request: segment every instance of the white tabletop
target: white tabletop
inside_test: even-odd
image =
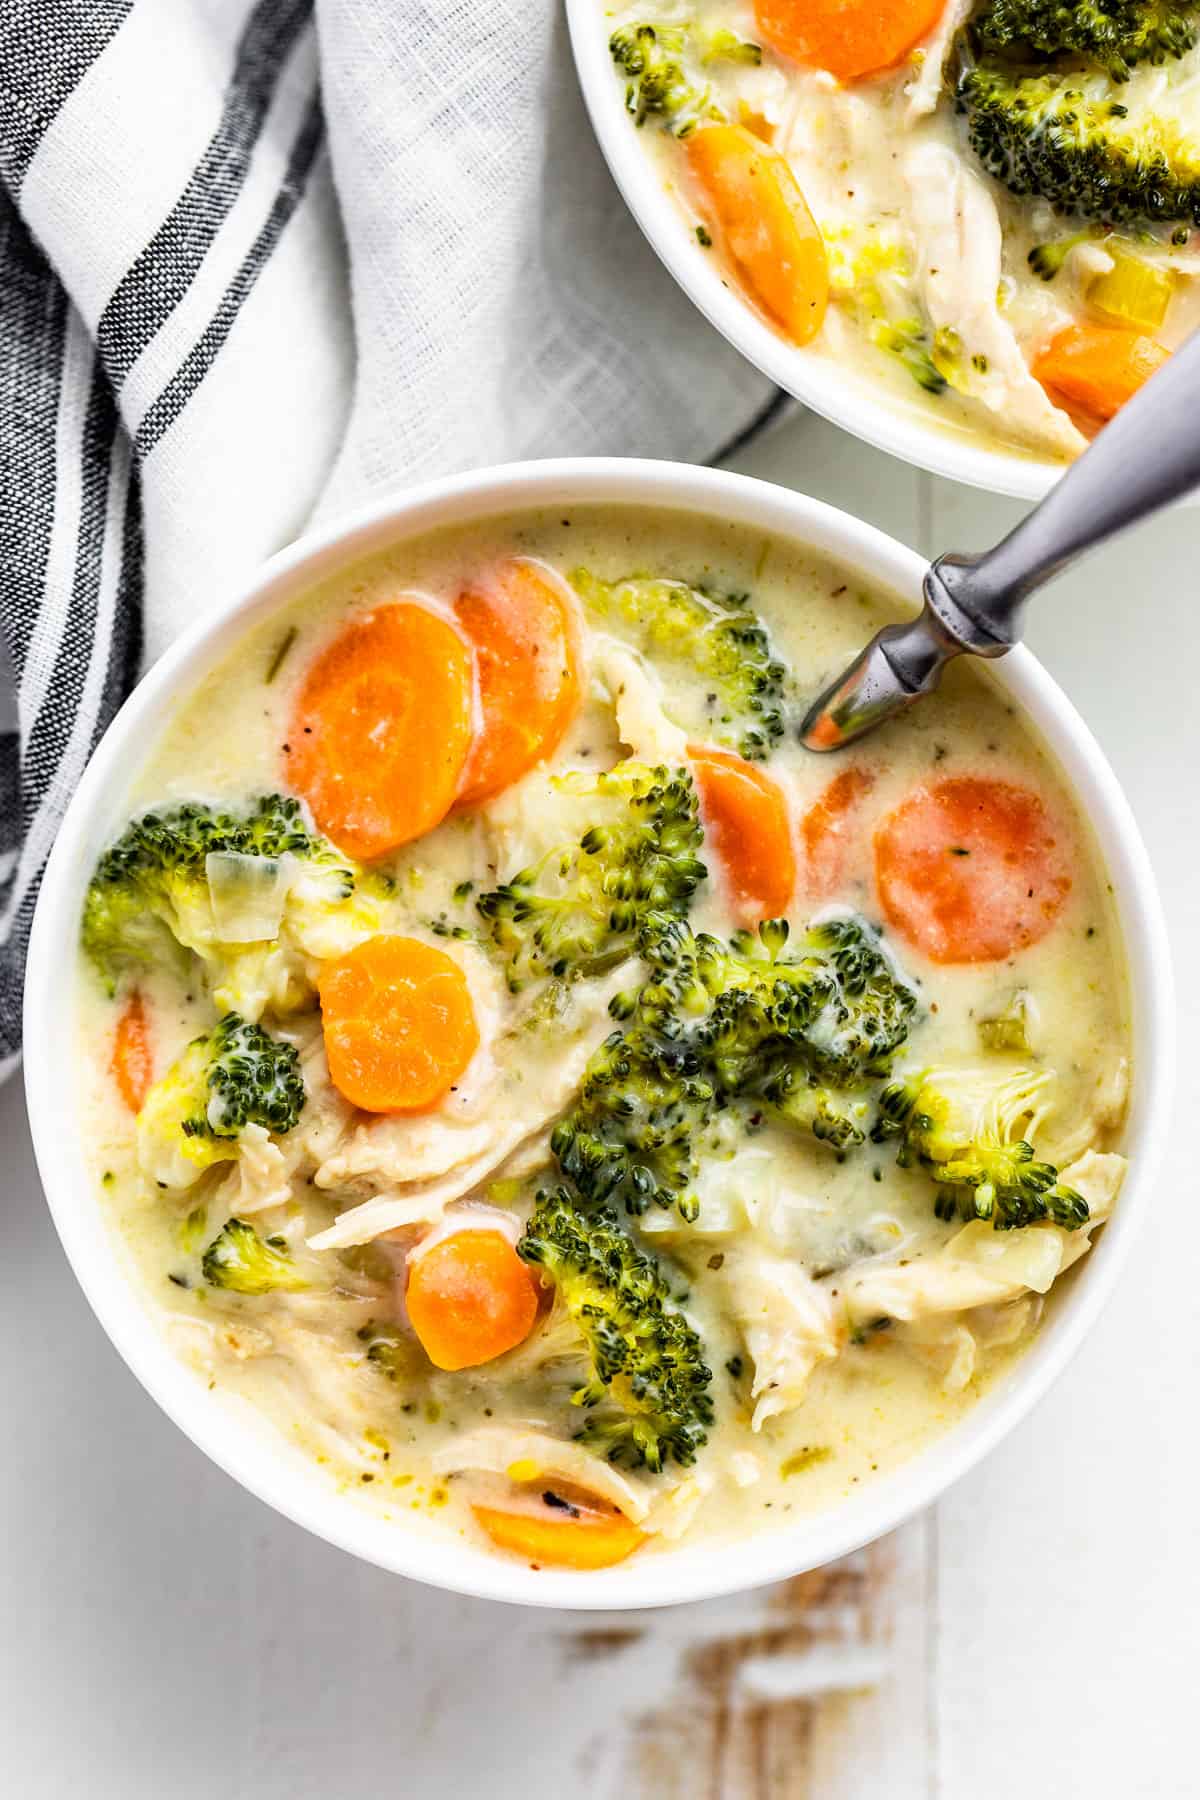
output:
[[[205,1461],[142,1393],[95,1324],[57,1245],[32,1164],[18,1081],[0,1093],[0,1155],[8,1171],[0,1303],[5,1432],[0,1477],[0,1719],[4,1720],[0,1792],[33,1800],[313,1800],[372,1795],[536,1800],[567,1793],[587,1800],[977,1800],[1172,1800],[1200,1793],[1193,1741],[1200,1602],[1196,1432],[1200,1321],[1190,1215],[1200,1202],[1184,1126],[1200,1100],[1196,1056],[1187,1055],[1157,1214],[1113,1303],[1076,1363],[1034,1416],[932,1512],[872,1551],[764,1595],[625,1620],[540,1614],[447,1597],[363,1566],[278,1518]],[[1183,685],[1190,654],[1200,654],[1200,514],[1177,512],[1102,554],[1037,603],[1029,640],[1087,716],[1127,788],[1159,876],[1174,937],[1183,1044],[1200,1033],[1200,972],[1195,885],[1200,876],[1200,701]],[[1023,510],[915,473],[810,417],[798,417],[741,460],[741,466],[853,509],[926,552],[985,547]]]

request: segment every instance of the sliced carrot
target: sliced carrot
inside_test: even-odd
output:
[[[119,1018],[115,1029],[110,1067],[119,1092],[130,1112],[139,1113],[153,1080],[153,1063],[149,1025],[142,996],[136,990],[130,997]]]
[[[919,788],[881,822],[874,839],[877,884],[886,919],[909,943],[939,964],[999,961],[1040,940],[1052,926],[1071,888],[1071,853],[1040,798],[1030,790],[1006,782],[970,776],[951,778]]]
[[[479,1035],[468,982],[460,965],[444,952],[421,941],[399,936],[380,935],[369,939],[341,957],[325,963],[318,979],[324,1038],[331,1079],[342,1095],[358,1108],[377,1113],[418,1112],[437,1104],[464,1071],[478,1047]]]
[[[793,343],[807,344],[818,333],[825,315],[829,290],[828,262],[822,237],[788,162],[743,125],[721,124],[703,127],[685,140],[690,166],[719,245],[748,294]]]
[[[733,752],[694,744],[688,748],[698,789],[702,822],[747,923],[782,915],[791,903],[796,881],[796,864],[787,801],[777,782]]]
[[[739,104],[738,113],[738,122],[742,125],[754,136],[769,146],[774,142],[775,126],[762,112],[742,100]]]
[[[1101,421],[1109,420],[1168,359],[1170,353],[1156,340],[1133,330],[1089,324],[1071,324],[1056,334],[1032,362],[1032,373],[1055,397]]]
[[[947,0],[754,0],[758,31],[772,48],[799,65],[827,70],[843,82],[852,82],[893,68],[927,37],[941,19]]]
[[[859,764],[842,768],[805,814],[801,824],[801,835],[805,853],[805,879],[809,893],[815,896],[829,894],[834,890],[843,872],[845,862],[847,818],[874,784],[875,773]]]
[[[454,613],[476,653],[482,723],[474,739],[457,797],[460,805],[476,805],[511,785],[554,750],[579,706],[581,691],[577,629],[571,597],[549,568],[519,557],[503,563],[489,578],[465,589],[456,602]]]
[[[319,827],[347,854],[366,859],[377,857],[423,834],[441,821],[453,804],[469,751],[473,727],[473,667],[470,647],[450,622],[416,600],[378,607],[352,620],[308,668],[296,701],[285,751],[287,778],[308,801]]]
[[[410,1322],[430,1361],[439,1369],[453,1371],[487,1363],[524,1341],[533,1327],[539,1304],[539,1289],[534,1276],[503,1232],[479,1226],[455,1231],[422,1253],[419,1246],[409,1260],[406,1299]]]
[[[611,1566],[626,1559],[644,1542],[644,1534],[623,1515],[594,1497],[556,1484],[524,1506],[503,1507],[474,1504],[471,1511],[494,1545],[539,1566],[544,1564],[588,1570]]]

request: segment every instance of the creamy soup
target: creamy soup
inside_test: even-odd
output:
[[[890,0],[667,0],[661,5],[598,9],[626,104],[662,179],[693,225],[698,247],[779,333],[927,422],[1044,458],[1068,460],[1199,322],[1200,68],[1195,4],[1110,3],[1079,9],[1032,0]]]
[[[219,1404],[235,1395],[365,1507],[535,1563],[598,1567],[694,1533],[719,1542],[831,1507],[953,1425],[1031,1340],[1055,1280],[1084,1254],[1118,1196],[1128,1063],[1123,966],[1108,888],[1087,828],[1045,748],[986,673],[959,665],[916,713],[834,759],[805,752],[796,732],[805,701],[898,605],[844,569],[771,537],[688,515],[583,509],[437,533],[348,568],[252,632],[182,705],[127,795],[127,819],[90,886],[82,927],[80,1072],[89,1158],[147,1306]]]

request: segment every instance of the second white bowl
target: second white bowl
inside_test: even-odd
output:
[[[921,468],[985,490],[1033,500],[1042,498],[1070,465],[999,446],[992,447],[966,432],[928,422],[889,400],[881,385],[846,365],[833,362],[790,344],[770,328],[734,287],[723,278],[719,264],[699,244],[679,206],[663,186],[661,178],[623,106],[621,82],[616,78],[608,45],[612,22],[600,0],[565,0],[572,46],[583,94],[595,133],[618,187],[651,246],[685,292],[725,338],[784,391],[863,440]]]

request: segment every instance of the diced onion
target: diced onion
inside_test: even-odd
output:
[[[248,943],[274,940],[278,936],[290,883],[290,864],[287,858],[277,859],[226,851],[214,851],[205,856],[205,869],[216,932],[220,940],[231,943]]]

